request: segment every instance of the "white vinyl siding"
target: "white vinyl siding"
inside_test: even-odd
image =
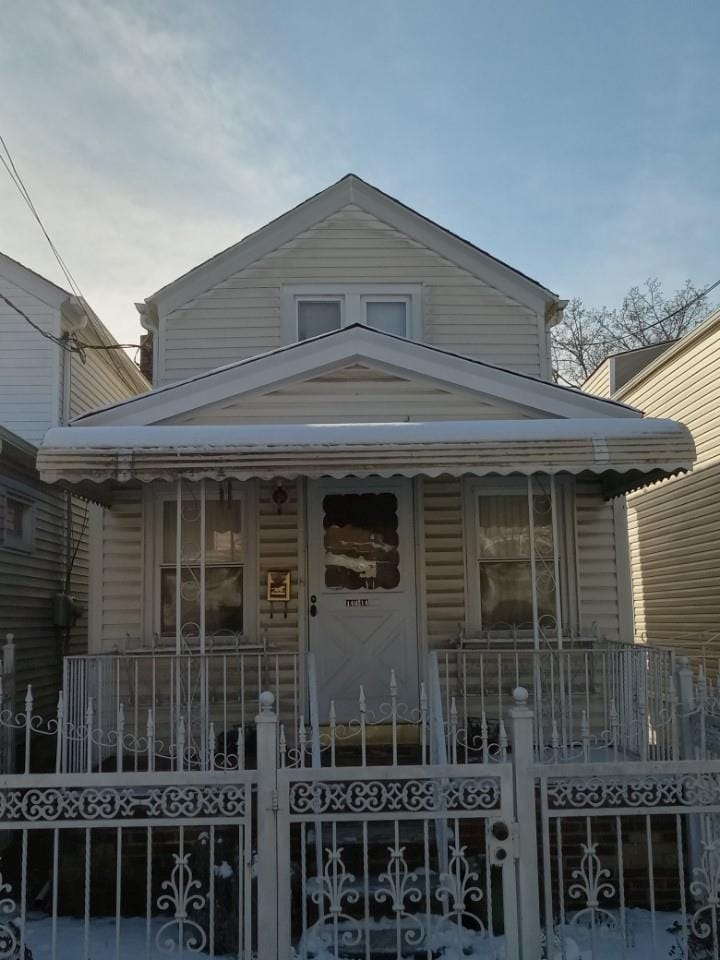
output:
[[[229,362],[262,353],[282,345],[281,302],[283,285],[309,283],[423,285],[422,303],[423,325],[421,339],[456,353],[467,354],[521,372],[539,375],[543,367],[541,356],[545,351],[544,321],[532,311],[354,205],[348,206],[161,320],[158,385],[176,381]]]
[[[0,299],[0,424],[36,446],[49,428],[59,423],[60,348],[35,330],[15,311]],[[30,294],[0,275],[0,292],[26,313],[42,330],[57,336],[60,332],[59,311]]]
[[[495,400],[486,402],[460,390],[446,389],[425,380],[395,375],[360,364],[352,364],[345,368],[284,387],[223,404],[210,406],[183,417],[171,418],[167,423],[219,424],[316,422],[383,422],[388,420],[407,421],[486,419],[523,419],[525,414],[512,406]]]

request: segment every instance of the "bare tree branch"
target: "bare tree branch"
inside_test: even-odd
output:
[[[703,290],[688,280],[667,300],[663,294],[661,282],[656,278],[648,278],[643,287],[634,286],[628,291],[619,307],[587,308],[579,297],[570,300],[565,310],[563,320],[553,331],[552,345],[554,375],[558,382],[580,385],[602,361],[612,354],[678,338],[696,326],[708,313],[708,297],[697,299]]]

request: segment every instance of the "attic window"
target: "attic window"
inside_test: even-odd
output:
[[[299,299],[297,303],[297,318],[298,340],[304,340],[340,329],[342,320],[342,302],[338,299],[309,300]]]
[[[304,284],[282,287],[282,324],[284,343],[292,343],[327,334],[347,326],[358,324],[395,336],[418,339],[421,328],[421,285],[380,284],[376,285],[360,284]]]
[[[379,331],[403,337],[407,337],[407,325],[408,297],[382,298],[368,298],[363,298],[363,303],[365,316],[364,321],[368,326]]]

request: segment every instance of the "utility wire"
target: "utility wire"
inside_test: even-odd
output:
[[[0,160],[15,186],[40,228],[55,258],[73,293],[77,299],[89,325],[102,342],[103,336],[102,332],[98,327],[96,321],[88,307],[80,287],[51,237],[36,208],[28,189],[19,172],[5,140],[0,133]],[[118,374],[128,387],[134,390],[134,385],[127,380],[126,372],[112,352],[118,349],[132,348],[141,350],[142,346],[138,344],[92,344],[84,342],[75,333],[62,339],[46,333],[36,324],[15,304],[3,296],[3,300],[18,313],[35,329],[67,351],[78,354],[83,365],[86,361],[85,350],[99,350],[108,351],[108,358]]]
[[[6,303],[9,307],[15,311],[34,329],[42,336],[61,347],[61,349],[71,352],[79,353],[81,348],[80,346],[67,338],[60,338],[44,330],[37,324],[20,308],[8,298],[4,294],[0,293],[0,299]]]
[[[680,307],[670,314],[645,326],[640,332],[642,333],[666,322],[683,312],[704,298],[714,289],[720,285],[720,278],[695,297]]]

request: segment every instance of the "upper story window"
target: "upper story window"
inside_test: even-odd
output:
[[[322,335],[352,324],[363,324],[382,332],[411,339],[420,339],[421,319],[421,285],[374,285],[352,284],[346,285],[304,284],[283,287],[282,324],[284,342],[290,343]]]
[[[2,545],[9,548],[30,552],[34,549],[35,532],[34,511],[34,506],[31,500],[20,495],[8,493],[4,500],[4,516]]]

